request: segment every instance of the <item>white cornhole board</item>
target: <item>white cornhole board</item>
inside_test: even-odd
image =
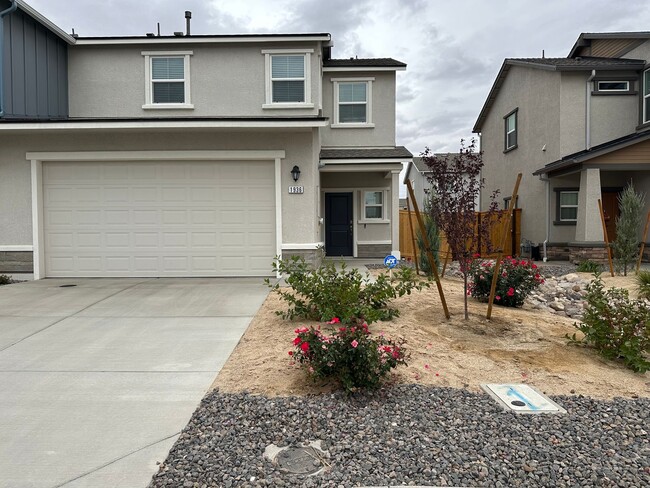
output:
[[[529,385],[525,384],[482,384],[481,387],[507,411],[512,411],[519,414],[566,413],[566,410],[554,402],[549,398]]]

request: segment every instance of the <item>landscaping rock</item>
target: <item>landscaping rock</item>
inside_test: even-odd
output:
[[[615,399],[611,401],[600,401],[580,396],[552,396],[569,413],[561,415],[518,415],[505,411],[487,394],[444,388],[435,388],[418,385],[402,385],[367,394],[346,395],[341,393],[304,397],[267,398],[259,395],[210,393],[205,397],[152,481],[150,487],[283,486],[319,487],[409,485],[442,486],[525,486],[529,487],[618,486],[650,486],[650,449],[647,427],[650,399]],[[311,477],[282,472],[278,466],[263,459],[264,449],[276,439],[289,437],[297,443],[319,438],[325,440],[329,454],[324,472]]]

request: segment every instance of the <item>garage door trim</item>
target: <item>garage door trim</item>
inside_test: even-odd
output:
[[[282,249],[281,162],[285,157],[285,150],[251,150],[209,151],[197,150],[195,151],[90,151],[68,152],[26,152],[26,159],[31,162],[32,217],[33,239],[34,279],[40,279],[45,277],[45,250],[43,224],[44,207],[43,202],[43,162],[80,161],[96,162],[107,161],[128,161],[132,162],[145,161],[225,161],[248,160],[267,161],[274,164],[276,246],[276,254],[281,257]]]

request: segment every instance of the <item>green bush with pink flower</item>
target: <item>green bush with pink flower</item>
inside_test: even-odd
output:
[[[529,260],[517,259],[509,256],[502,260],[497,281],[494,304],[510,307],[521,307],[526,297],[536,288],[545,281],[540,274],[537,266]],[[481,301],[488,301],[496,262],[489,260],[475,259],[470,266],[470,282],[468,288],[468,294]]]
[[[348,326],[342,326],[337,318],[329,322],[323,331],[320,327],[303,327],[295,329],[296,337],[293,342],[294,348],[289,354],[315,380],[336,380],[346,391],[351,392],[364,388],[374,389],[379,387],[391,370],[400,365],[405,365],[408,357],[404,348],[404,340],[392,340],[381,334],[375,336],[371,334],[367,324]]]

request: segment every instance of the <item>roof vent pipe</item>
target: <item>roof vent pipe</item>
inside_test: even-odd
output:
[[[10,14],[16,10],[18,6],[16,0],[10,0],[11,4],[9,8],[5,9],[4,11],[0,11],[0,118],[4,117],[4,97],[3,74],[2,72],[4,67],[4,49],[2,45],[4,38],[4,17]]]
[[[185,11],[186,27],[186,36],[190,36],[191,35],[191,31],[190,27],[191,23],[192,13],[191,11]]]

